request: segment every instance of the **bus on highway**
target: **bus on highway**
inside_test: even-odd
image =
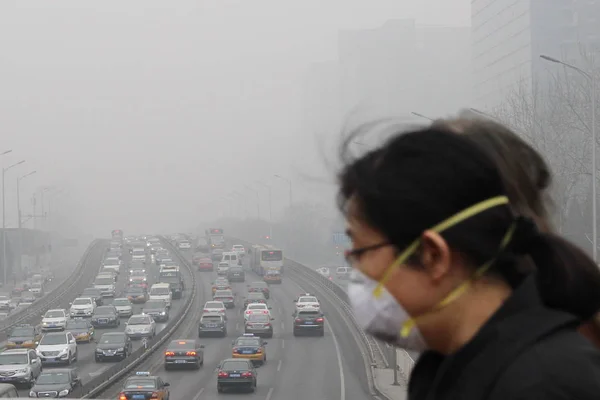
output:
[[[250,268],[257,274],[263,277],[263,280],[268,283],[282,283],[283,267],[283,251],[270,245],[254,245],[249,250],[249,256]]]
[[[224,249],[225,245],[224,233],[223,229],[219,228],[209,228],[206,232],[206,237],[211,249]]]
[[[123,232],[124,231],[116,229],[118,230],[114,230],[111,232],[111,236],[112,240],[117,241],[122,241],[123,239]]]

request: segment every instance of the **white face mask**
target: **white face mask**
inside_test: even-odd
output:
[[[373,292],[379,284],[358,270],[353,268],[348,286],[348,296],[357,321],[365,332],[392,345],[408,350],[419,352],[427,351],[427,346],[417,327],[412,328],[408,337],[404,338],[400,335],[403,323],[410,319],[409,315],[391,294],[384,288],[381,298],[375,298]]]

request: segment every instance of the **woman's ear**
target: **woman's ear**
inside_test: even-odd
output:
[[[420,258],[420,262],[424,270],[430,277],[434,281],[439,281],[443,278],[450,272],[451,256],[450,248],[444,238],[438,233],[434,231],[428,230],[421,235],[421,244],[419,252]]]

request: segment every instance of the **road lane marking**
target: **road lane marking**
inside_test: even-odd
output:
[[[285,347],[285,342],[283,338],[281,341],[281,346],[283,350]]]
[[[266,400],[270,400],[273,392],[273,388],[271,387],[269,390],[267,395]]]
[[[278,373],[281,369],[282,363],[282,360],[279,360],[277,368]]]
[[[199,392],[197,394],[194,398],[194,400],[199,400],[199,399],[202,394],[204,390],[204,388],[200,388]]]
[[[340,374],[340,400],[345,400],[345,378],[343,365],[341,357],[341,353],[338,341],[334,332],[327,318],[325,320],[325,325],[330,333],[333,340],[334,346],[336,352],[338,367]],[[305,290],[296,283],[292,282],[295,285],[302,291],[300,292],[309,293]]]
[[[94,372],[90,372],[89,374],[92,378],[93,377],[97,376],[103,373],[108,369],[108,365],[107,367],[100,368],[100,369]]]

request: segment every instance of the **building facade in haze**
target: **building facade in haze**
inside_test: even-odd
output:
[[[596,51],[600,42],[600,1],[588,0],[472,0],[471,35],[472,43],[474,107],[491,111],[497,108],[513,93],[519,88],[531,91],[536,84],[543,85],[545,79],[551,78],[547,63],[540,59],[540,55],[546,55],[580,65],[582,61],[582,49],[589,51]]]

